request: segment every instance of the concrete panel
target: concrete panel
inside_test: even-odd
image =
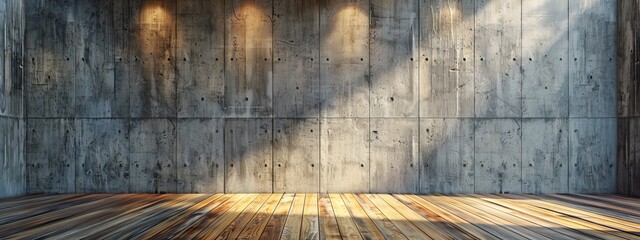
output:
[[[523,193],[532,193],[536,194],[551,193],[564,193],[568,191],[568,138],[569,132],[568,123],[568,119],[522,119],[522,189]]]
[[[75,126],[73,121],[69,119],[29,119],[27,122],[26,156],[27,168],[27,193],[31,194],[38,193],[75,193]]]
[[[370,192],[391,193],[414,193],[418,191],[419,181],[419,122],[417,118],[397,119],[372,119],[370,125]]]
[[[568,5],[567,1],[546,0],[538,1],[522,1],[522,8],[522,90],[523,117],[567,117],[569,112],[568,83]]]
[[[130,111],[129,97],[130,75],[131,60],[130,47],[130,25],[131,27],[130,5],[130,1],[117,1],[112,4],[112,15],[110,20],[113,28],[110,32],[112,41],[114,64],[113,69],[115,87],[114,85],[114,91],[120,93],[120,96],[126,100],[120,99],[116,100],[116,104],[121,105],[116,108],[117,110],[115,116],[122,117],[130,117]]]
[[[480,193],[521,193],[521,119],[475,119],[475,126],[475,192]]]
[[[617,110],[619,117],[640,116],[640,104],[634,104],[640,102],[640,81],[638,76],[640,73],[640,66],[636,63],[640,58],[640,41],[637,40],[640,35],[640,14],[638,14],[640,7],[640,3],[636,1],[617,1],[617,38],[616,40],[618,48],[617,54],[618,58],[616,63],[618,71],[617,72],[618,77],[617,84]]]
[[[320,191],[324,193],[329,192],[369,192],[370,171],[369,152],[369,119],[343,118],[345,119],[321,119],[321,154]]]
[[[169,119],[132,119],[130,122],[130,192],[143,193],[169,193],[176,192],[176,174],[177,170],[176,161],[176,124],[175,120]]]
[[[474,119],[420,119],[420,168],[421,172],[420,177],[420,193],[474,193]]]
[[[570,62],[569,66],[570,116],[575,117],[616,117],[616,9],[616,0],[569,0],[569,24],[569,50]]]
[[[224,192],[224,119],[179,119],[177,129],[177,180],[178,192],[187,193],[220,193]]]
[[[272,52],[272,0],[257,1],[249,0],[230,0],[225,2],[226,33],[225,38],[225,78],[224,107],[227,116],[236,117],[265,117],[272,116],[273,65]]]
[[[286,0],[274,5],[273,35],[275,40],[273,44],[274,62],[274,81],[273,86],[274,90],[274,116],[279,117],[318,117],[320,112],[319,107],[319,80],[320,74],[319,65],[320,59],[319,52],[320,48],[319,43],[319,23],[320,19],[319,14],[320,0],[299,1],[295,0]]]
[[[420,116],[427,117],[474,117],[474,112],[474,61],[474,0],[443,1],[445,0],[429,1],[422,0],[420,6],[420,54]]]
[[[475,77],[475,105],[477,117],[520,117],[522,113],[522,99],[521,52],[522,16],[521,1],[517,0],[500,1],[484,0],[477,0],[475,15],[475,45],[476,55],[474,59],[476,68]]]
[[[320,125],[318,119],[274,119],[274,139],[273,143],[274,165],[274,192],[318,192],[319,188],[320,166],[319,162],[320,158]]]
[[[224,144],[225,170],[226,177],[225,184],[225,192],[230,193],[240,193],[253,192],[270,193],[273,189],[272,183],[273,173],[272,144],[273,137],[272,128],[273,126],[272,119],[226,119],[225,124]]]
[[[569,191],[573,193],[614,193],[616,190],[616,143],[617,137],[616,133],[617,123],[617,119],[613,118],[600,118],[596,119],[569,119],[569,125],[571,132],[569,138],[569,144],[570,148],[569,155]]]
[[[21,119],[0,117],[0,130],[3,134],[0,135],[0,199],[7,197],[22,195],[26,193],[26,166],[24,153],[25,133],[25,122]]]
[[[79,117],[124,117],[129,115],[128,96],[129,92],[127,78],[115,78],[114,33],[114,10],[113,5],[122,3],[111,1],[102,1],[98,2],[86,1],[77,1],[74,14],[78,21],[74,24],[75,38],[74,42],[75,55],[71,61],[75,61],[75,97],[75,114]]]
[[[320,56],[320,97],[321,117],[369,117],[369,94],[370,90],[369,71],[369,18],[370,8],[368,0],[324,0],[320,15]]]
[[[175,68],[177,59],[175,59],[176,35],[176,1],[170,0],[134,0],[129,2],[131,23],[129,39],[130,49],[129,83],[130,89],[130,111],[131,117],[176,117],[176,83]]]
[[[1,35],[0,46],[4,46],[4,50],[0,54],[0,66],[4,66],[0,71],[0,115],[19,117],[23,116],[23,57],[25,9],[24,1],[5,1],[0,8],[0,24]]]
[[[75,0],[53,0],[51,1],[27,1],[27,16],[28,22],[25,45],[27,58],[27,91],[26,112],[31,117],[74,117],[74,97],[75,63],[74,59],[75,53],[75,23],[74,8]]]
[[[177,113],[179,118],[198,117],[224,117],[223,109],[224,93],[224,17],[224,0],[209,1],[187,0],[177,2],[177,53],[176,66],[177,88]]]
[[[124,119],[79,119],[75,121],[76,131],[76,145],[75,152],[76,160],[75,187],[77,193],[125,193],[129,191],[129,170],[130,166],[129,157],[129,134],[128,130],[129,126],[128,120]]]
[[[418,74],[419,58],[418,37],[420,33],[418,15],[418,0],[404,0],[400,1],[388,0],[371,0],[371,26],[369,38],[370,43],[371,67],[371,95],[370,104],[372,117],[418,117]]]

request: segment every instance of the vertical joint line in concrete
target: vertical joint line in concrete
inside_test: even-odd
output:
[[[226,85],[226,64],[227,58],[226,54],[227,44],[227,31],[226,16],[227,4],[226,4],[228,0],[224,0],[223,3],[223,15],[225,20],[223,30],[223,57],[222,55],[223,70],[222,79],[223,85]],[[223,193],[227,193],[227,163],[226,146],[225,142],[226,138],[226,131],[227,119],[223,119],[223,127],[222,125],[223,133],[223,150]],[[225,111],[226,112],[224,100],[223,98],[222,112],[224,117],[226,115]]]
[[[368,14],[369,22],[367,32],[368,36],[367,43],[368,64],[367,69],[369,97],[368,95],[369,102],[368,105],[369,105],[368,124],[368,164],[368,192],[371,193],[371,90],[372,86],[371,63],[371,34],[372,8],[370,0],[366,2],[369,9]]]
[[[421,99],[421,94],[420,80],[421,72],[420,68],[421,50],[421,1],[417,1],[418,4],[417,9],[417,54],[416,59],[417,65],[417,69],[418,69],[416,78],[418,83],[416,85],[418,89],[417,103],[417,107],[418,135],[417,134],[418,140],[418,160],[417,164],[418,172],[418,176],[417,193],[422,193],[422,163],[421,140],[421,122],[420,113],[421,109],[420,105]]]

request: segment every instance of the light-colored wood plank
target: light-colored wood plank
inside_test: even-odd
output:
[[[226,201],[221,205],[217,207],[212,209],[204,214],[205,215],[193,223],[193,224],[174,234],[174,238],[194,238],[202,231],[208,226],[215,221],[235,205],[242,200],[247,198],[254,197],[253,195],[241,194],[233,194],[230,199]]]
[[[407,237],[395,226],[393,222],[382,213],[369,199],[365,198],[357,197],[353,194],[345,194],[343,195],[350,199],[355,199],[363,208],[367,214],[370,219],[371,219],[381,232],[387,239],[407,239]]]
[[[255,216],[250,221],[239,234],[237,237],[239,239],[258,239],[262,233],[268,223],[269,218],[274,214],[274,212],[281,201],[290,201],[293,199],[291,197],[281,194],[272,194],[271,196],[265,203],[257,212]]]
[[[416,226],[410,221],[413,219],[407,219],[400,213],[387,204],[384,200],[380,198],[373,194],[358,194],[359,198],[368,200],[378,208],[386,217],[390,219],[393,224],[401,231],[403,235],[410,239],[434,239],[428,235],[423,232]]]
[[[230,226],[237,217],[243,213],[244,209],[257,199],[256,198],[260,197],[259,201],[263,201],[267,198],[261,196],[265,195],[252,194],[248,194],[248,196],[240,201],[235,205],[210,224],[197,235],[197,238],[202,238],[211,239],[215,238],[225,231],[225,229]]]
[[[301,234],[300,239],[319,239],[318,210],[318,194],[307,194],[305,199],[303,219],[302,223]]]
[[[279,239],[283,230],[288,217],[289,212],[291,208],[295,195],[293,194],[285,194],[280,202],[269,219],[262,233],[255,232],[255,235],[253,235],[253,238],[270,239],[272,240]]]
[[[286,220],[280,239],[299,239],[300,235],[302,224],[304,210],[305,194],[296,194]]]
[[[401,214],[415,225],[426,234],[435,239],[439,239],[452,238],[449,236],[444,231],[440,229],[429,220],[423,217],[393,197],[393,196],[386,194],[375,195],[384,200],[390,206]]]
[[[363,239],[359,232],[353,220],[353,219],[345,205],[340,195],[341,194],[330,194],[329,196],[331,200],[332,205],[336,218],[342,239]]]
[[[343,200],[345,205],[353,218],[356,225],[359,231],[364,239],[383,239],[384,237],[370,218],[369,218],[364,210],[353,196],[354,195],[341,194]]]
[[[333,239],[331,240],[342,239],[340,233],[338,225],[331,201],[330,197],[326,194],[323,194],[320,198],[318,203],[319,207],[319,214],[320,236],[321,239]]]
[[[239,215],[228,225],[224,229],[215,239],[236,239],[237,237],[257,212],[264,204],[270,197],[270,194],[260,194],[257,198],[252,201],[247,207],[243,209]]]

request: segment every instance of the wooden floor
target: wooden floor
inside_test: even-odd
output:
[[[159,195],[123,194],[119,195],[34,195],[0,201],[0,239],[13,238],[94,239],[165,238],[188,239],[357,239],[551,239],[640,239],[640,200],[612,195],[467,195],[451,196],[429,195],[347,194],[240,194],[192,195],[169,194]]]

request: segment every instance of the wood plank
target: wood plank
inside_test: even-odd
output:
[[[15,200],[7,201],[0,203],[0,217],[6,215],[4,214],[9,214],[13,211],[20,209],[26,208],[27,209],[31,207],[36,207],[40,205],[72,198],[82,197],[84,195],[76,194],[58,194],[56,195],[43,195],[38,197],[32,198],[16,198]]]
[[[30,206],[28,205],[20,208],[4,209],[0,215],[0,225],[2,225],[29,218],[33,217],[37,218],[43,214],[49,213],[57,211],[63,211],[67,209],[75,206],[81,204],[89,203],[103,198],[111,197],[113,195],[105,195],[100,194],[96,195],[86,195],[69,198],[63,198],[56,201],[45,202]]]
[[[280,239],[282,233],[286,224],[291,207],[294,200],[295,196],[294,194],[285,194],[280,202],[274,211],[273,215],[271,215],[262,233],[257,232],[253,237],[254,239],[258,238],[265,239],[272,239],[270,240]]]
[[[257,212],[256,214],[251,220],[238,235],[236,239],[258,239],[261,235],[268,223],[270,216],[272,216],[277,208],[281,202],[286,201],[292,201],[292,197],[287,195],[279,194],[272,194],[268,200],[264,204]]]
[[[190,225],[179,232],[175,233],[172,237],[179,238],[194,238],[201,232],[211,224],[219,218],[235,205],[241,201],[251,197],[255,198],[255,195],[241,194],[233,194],[231,198],[226,201],[219,206],[214,208],[207,212],[202,217],[195,221]]]
[[[383,200],[390,206],[395,210],[401,214],[410,221],[422,231],[426,234],[435,239],[448,239],[453,237],[448,235],[447,236],[446,232],[438,228],[434,223],[418,214],[408,207],[396,199],[392,196],[387,194],[381,194],[379,195],[375,195],[374,194],[375,198],[379,198]]]
[[[469,196],[467,200],[473,201],[477,203],[482,204],[490,208],[500,211],[536,224],[542,227],[547,228],[562,234],[566,235],[565,238],[568,236],[574,239],[591,238],[595,236],[585,234],[575,230],[569,229],[563,226],[546,220],[546,219],[536,215],[531,215],[500,205],[496,203],[484,200],[477,196]],[[558,237],[562,239],[562,236]]]
[[[300,239],[319,239],[319,229],[318,202],[318,194],[307,194],[305,198],[303,218]]]
[[[369,192],[378,193],[412,193],[417,191],[419,187],[419,170],[418,166],[419,162],[419,124],[418,119],[389,119],[378,118],[374,119],[370,119],[370,130],[369,134],[370,144],[370,150],[369,154],[370,162],[370,176],[375,176],[370,178],[369,184],[370,188]]]
[[[356,225],[359,231],[364,239],[383,239],[384,237],[380,231],[376,226],[373,221],[369,218],[364,210],[360,205],[353,195],[349,194],[341,194],[343,200],[345,205],[353,218]]]
[[[437,196],[419,196],[423,200],[427,202],[431,205],[435,205],[460,219],[464,219],[464,221],[469,223],[487,232],[496,237],[501,239],[505,239],[522,238],[521,236],[501,227],[499,227],[478,216],[474,214],[471,214],[455,205],[441,199]],[[460,221],[456,221],[456,223],[460,223]]]
[[[336,218],[342,239],[363,239],[358,230],[353,219],[340,195],[341,194],[329,194],[329,195]]]
[[[604,210],[607,209],[631,215],[640,218],[640,201],[637,201],[639,207],[624,206],[620,206],[620,203],[612,203],[602,199],[603,198],[594,198],[590,196],[586,195],[581,195],[578,197],[574,195],[558,194],[551,194],[547,196],[559,199],[566,203],[571,202],[576,202],[593,207],[595,209],[600,209]]]
[[[334,240],[341,239],[339,228],[333,208],[330,197],[326,194],[322,194],[319,200],[319,217],[320,239],[332,239]]]
[[[515,204],[525,211],[533,212],[531,213],[547,217],[550,220],[575,229],[585,229],[590,234],[607,239],[611,238],[614,239],[624,239],[632,235],[624,233],[620,233],[615,229],[590,222],[577,217],[560,213],[550,210],[544,208],[540,208],[530,204],[527,201],[512,199],[513,195],[499,195],[504,198],[503,201]],[[527,207],[523,209],[522,204]]]
[[[403,235],[410,239],[433,239],[432,237],[426,234],[413,224],[411,223],[410,219],[405,218],[404,216],[395,210],[390,206],[383,200],[373,195],[358,194],[357,196],[362,199],[367,199],[370,203],[374,205],[401,231]]]
[[[226,193],[271,193],[273,185],[272,179],[273,175],[272,143],[273,133],[272,135],[273,123],[272,119],[225,119],[224,147],[225,169],[225,189]]]
[[[461,219],[452,219],[451,214],[437,207],[432,205],[428,207],[422,205],[417,201],[413,197],[420,198],[413,195],[401,195],[395,194],[394,197],[401,201],[401,202],[426,219],[427,219],[448,235],[458,239],[491,239],[493,236],[467,222],[465,222]],[[449,218],[443,217],[435,212],[440,211],[445,215],[449,215]]]
[[[240,233],[251,220],[255,215],[260,208],[264,205],[267,200],[271,197],[270,194],[259,194],[248,206],[244,208],[238,216],[217,235],[216,239],[236,239]],[[213,237],[215,235],[209,235]]]
[[[244,210],[253,202],[257,200],[259,203],[260,201],[264,202],[268,196],[264,194],[248,194],[248,196],[240,201],[219,217],[212,222],[199,233],[196,237],[199,238],[213,239],[222,234],[225,229],[230,226],[237,217],[242,214]]]
[[[142,238],[154,238],[152,237],[161,238],[165,238],[177,227],[185,222],[190,217],[195,213],[206,207],[211,204],[223,195],[221,194],[214,194],[188,208],[184,211],[179,214],[170,217],[158,224],[154,226],[141,235]]]
[[[345,194],[350,200],[355,199],[363,208],[369,217],[374,223],[385,237],[387,239],[407,239],[407,237],[403,234],[401,230],[397,228],[393,222],[387,217],[367,198],[355,197],[354,194]]]
[[[302,220],[304,210],[305,194],[296,194],[286,220],[280,239],[299,239],[302,225],[303,218]]]
[[[626,197],[622,196],[605,194],[599,195],[576,194],[571,194],[582,198],[584,198],[597,199],[601,201],[606,201],[611,203],[615,205],[623,205],[636,210],[640,210],[640,199],[638,198]]]

